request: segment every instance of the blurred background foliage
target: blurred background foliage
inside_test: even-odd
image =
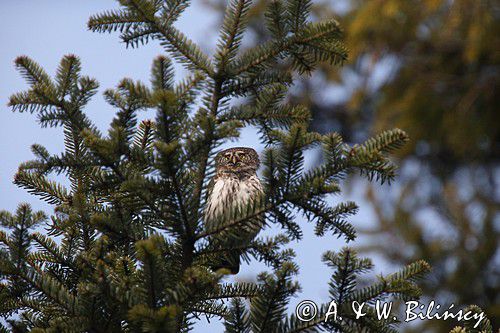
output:
[[[400,176],[390,190],[353,180],[354,185],[363,184],[366,199],[372,204],[376,222],[363,230],[372,242],[362,250],[380,253],[388,263],[399,265],[422,259],[432,264],[433,272],[424,283],[425,295],[442,303],[476,304],[484,309],[495,327],[500,327],[500,93],[500,2],[484,0],[324,0],[313,2],[315,15],[319,18],[335,15],[344,27],[346,41],[350,52],[348,61],[342,69],[326,65],[312,76],[301,80],[292,90],[290,100],[309,105],[314,115],[314,128],[319,132],[336,130],[351,142],[357,142],[383,129],[398,127],[409,133],[412,140],[399,155]],[[268,38],[262,24],[268,0],[256,0],[252,12],[252,37],[244,41],[248,46],[263,42]],[[434,320],[421,322],[431,332],[446,332],[454,323]],[[222,13],[226,0],[204,0],[207,6]],[[414,331],[422,332],[421,326]]]

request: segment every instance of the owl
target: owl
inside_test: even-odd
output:
[[[256,173],[259,166],[259,158],[257,153],[253,148],[240,147],[236,147],[220,151],[215,158],[216,168],[216,174],[211,181],[208,187],[207,195],[207,200],[204,215],[206,229],[210,229],[215,218],[235,209],[245,207],[254,200],[263,196],[263,187]],[[258,216],[244,225],[239,226],[238,239],[223,232],[219,235],[213,237],[212,241],[223,247],[231,247],[231,243],[248,244],[253,240],[263,226],[263,216]],[[235,249],[234,252],[221,258],[219,263],[212,265],[212,269],[226,268],[230,270],[233,275],[239,273],[241,251]]]

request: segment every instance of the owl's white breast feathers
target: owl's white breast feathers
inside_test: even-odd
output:
[[[211,219],[234,207],[245,205],[247,204],[260,195],[264,191],[260,182],[257,176],[251,176],[246,179],[242,180],[235,177],[219,177],[216,179],[208,199],[205,211],[205,219]]]

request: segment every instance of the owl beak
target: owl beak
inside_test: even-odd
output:
[[[236,165],[237,163],[237,157],[233,155],[231,158],[231,160],[230,160],[233,165]]]

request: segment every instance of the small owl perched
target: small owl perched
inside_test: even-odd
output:
[[[239,207],[245,207],[254,200],[260,197],[263,193],[263,188],[256,173],[259,166],[259,158],[257,153],[253,148],[236,147],[220,151],[215,159],[216,165],[216,174],[211,181],[208,188],[208,197],[204,215],[207,230],[212,228],[211,224],[219,217],[230,211]],[[235,236],[230,236],[223,232],[219,235],[215,236],[214,240],[221,246],[230,248],[232,243],[238,242],[240,244],[248,243],[253,240],[263,226],[263,217],[256,217],[257,220],[249,221],[245,224],[237,227],[240,231],[237,239],[231,239]],[[240,257],[241,251],[233,250],[235,252],[221,258],[220,262],[211,267],[215,270],[221,268],[227,268],[234,274],[238,273],[240,265]]]

